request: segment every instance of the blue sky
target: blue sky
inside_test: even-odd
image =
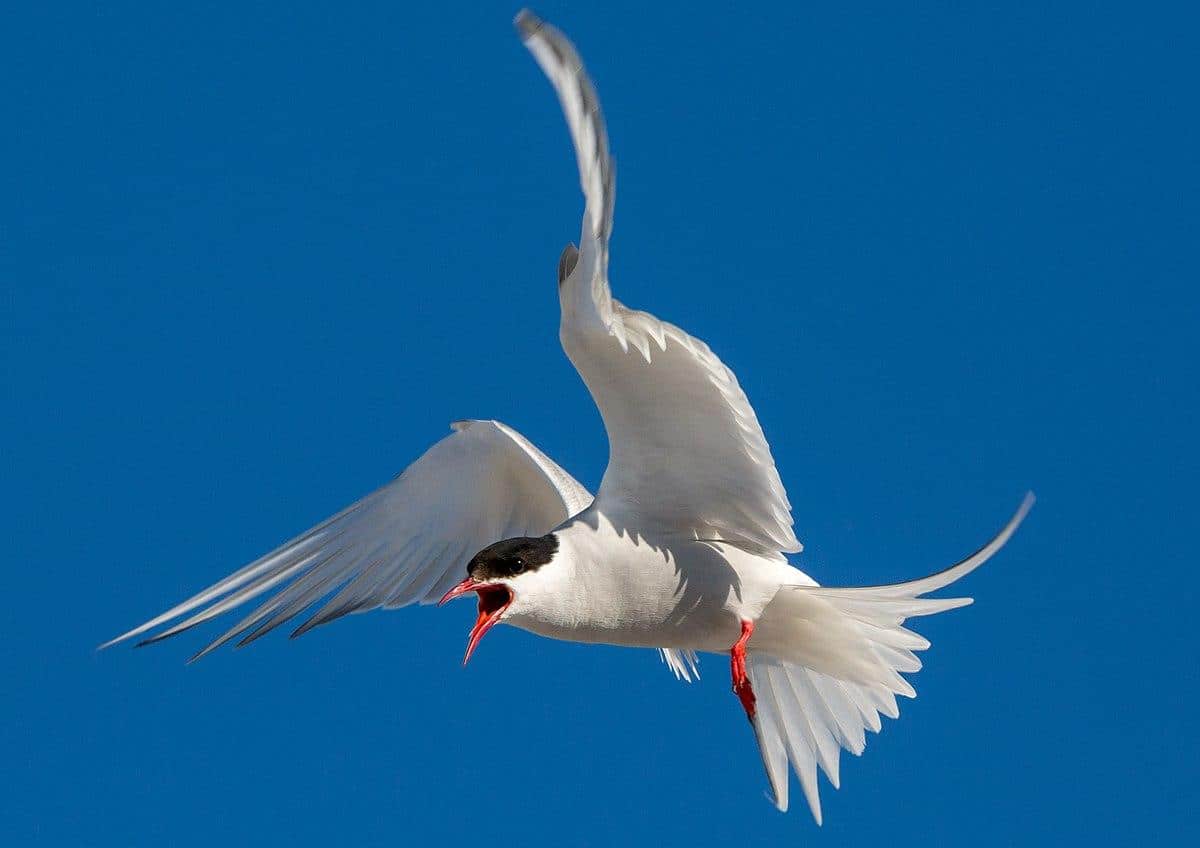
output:
[[[9,845],[457,844],[485,837],[520,845],[875,844],[1182,844],[1195,838],[1198,738],[1189,712],[1200,691],[1196,661],[1197,153],[1195,19],[1176,8],[1123,5],[789,4],[588,7],[548,1],[535,9],[576,39],[605,103],[619,179],[611,274],[617,295],[705,338],[737,372],[770,438],[806,549],[797,562],[822,583],[868,584],[917,576],[947,565],[990,537],[1031,487],[1040,502],[1007,550],[965,584],[976,605],[921,623],[933,646],[900,717],[843,764],[841,791],[823,787],[825,826],[818,832],[800,803],[782,817],[766,802],[758,758],[720,657],[703,657],[700,684],[679,685],[651,652],[557,644],[505,627],[459,668],[471,605],[351,617],[291,643],[280,635],[184,667],[205,633],[139,652],[92,648],[389,479],[460,417],[495,417],[519,428],[589,486],[599,481],[607,451],[598,415],[556,343],[555,259],[577,232],[581,204],[566,134],[552,91],[509,27],[515,5],[71,4],[6,12],[0,31],[0,265],[6,602],[0,656],[0,831]]]

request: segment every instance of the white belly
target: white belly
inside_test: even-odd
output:
[[[516,597],[503,621],[546,637],[579,642],[720,652],[728,650],[740,635],[741,620],[755,620],[783,583],[809,583],[808,578],[785,562],[752,554],[730,545],[685,539],[654,539],[619,533],[605,518],[588,511],[556,532],[561,544],[554,562],[512,584]]]

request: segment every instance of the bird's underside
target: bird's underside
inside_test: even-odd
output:
[[[1031,495],[991,542],[960,563],[918,581],[863,588],[821,588],[784,557],[802,549],[792,530],[790,504],[756,415],[733,374],[703,342],[647,313],[629,309],[611,296],[607,272],[616,175],[596,94],[573,47],[560,32],[524,11],[516,19],[517,30],[557,92],[574,146],[585,203],[579,246],[570,245],[559,261],[560,336],[565,351],[595,400],[609,439],[609,465],[594,495],[514,429],[495,421],[460,421],[398,477],[325,521],[151,620],[103,645],[140,637],[139,646],[176,635],[253,601],[254,609],[193,655],[194,660],[231,641],[241,647],[286,624],[294,636],[351,613],[476,596],[477,614],[467,653],[500,621],[554,638],[656,648],[675,676],[689,681],[697,677],[697,651],[729,653],[733,689],[755,732],[776,805],[787,809],[789,763],[818,822],[817,767],[837,786],[839,749],[862,753],[866,730],[880,730],[880,715],[897,716],[896,695],[916,695],[902,674],[917,671],[927,641],[904,626],[906,620],[971,603],[969,598],[931,599],[922,596],[951,584],[990,558],[1010,538],[1032,503]]]

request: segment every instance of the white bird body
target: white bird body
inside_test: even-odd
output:
[[[758,619],[782,585],[814,585],[808,577],[782,560],[764,557],[726,543],[622,533],[598,508],[593,506],[554,531],[561,545],[552,568],[539,569],[513,579],[514,599],[504,621],[542,636],[570,641],[698,652],[726,653],[738,637],[741,621]]]
[[[969,598],[928,599],[921,596],[954,582],[990,558],[1010,537],[1033,502],[1030,496],[1000,533],[974,555],[937,574],[911,582],[863,588],[823,588],[785,557],[802,549],[792,530],[791,507],[756,415],[734,375],[704,343],[650,314],[629,309],[612,297],[606,272],[616,181],[596,95],[573,48],[562,34],[523,11],[516,22],[523,39],[555,87],[574,142],[585,201],[580,247],[568,245],[559,260],[560,338],[602,416],[609,441],[609,464],[595,496],[518,432],[496,421],[460,421],[391,483],[177,606],[106,644],[132,638],[174,621],[142,644],[172,636],[259,597],[263,603],[194,656],[193,660],[236,638],[243,646],[316,606],[316,610],[292,635],[348,614],[477,594],[479,611],[466,654],[500,621],[552,639],[658,649],[675,675],[688,681],[697,676],[697,652],[730,653],[733,684],[757,737],[776,806],[788,808],[788,764],[792,764],[818,823],[817,767],[837,786],[839,748],[862,753],[866,729],[880,730],[879,715],[898,716],[895,695],[916,695],[902,674],[916,671],[928,642],[903,626],[906,619],[965,605]]]

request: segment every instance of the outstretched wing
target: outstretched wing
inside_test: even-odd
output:
[[[192,661],[239,636],[239,646],[248,644],[323,600],[323,604],[294,631],[293,636],[349,613],[434,602],[463,574],[468,557],[492,542],[509,537],[544,534],[589,505],[593,497],[581,485],[516,431],[497,421],[462,421],[394,480],[330,518],[166,612],[101,646],[105,647],[141,635],[181,617],[188,616],[139,644],[151,643],[177,634],[260,596],[270,596],[248,616],[192,657]]]
[[[758,419],[734,375],[703,342],[647,313],[629,309],[612,298],[607,277],[607,258],[615,188],[614,171],[597,97],[575,50],[562,33],[524,11],[515,20],[519,33],[556,89],[577,154],[585,207],[580,255],[572,270],[560,265],[561,338],[564,349],[591,392],[604,421],[610,444],[609,464],[595,504],[617,523],[739,544],[765,553],[794,552],[802,549],[792,530],[789,502]]]

